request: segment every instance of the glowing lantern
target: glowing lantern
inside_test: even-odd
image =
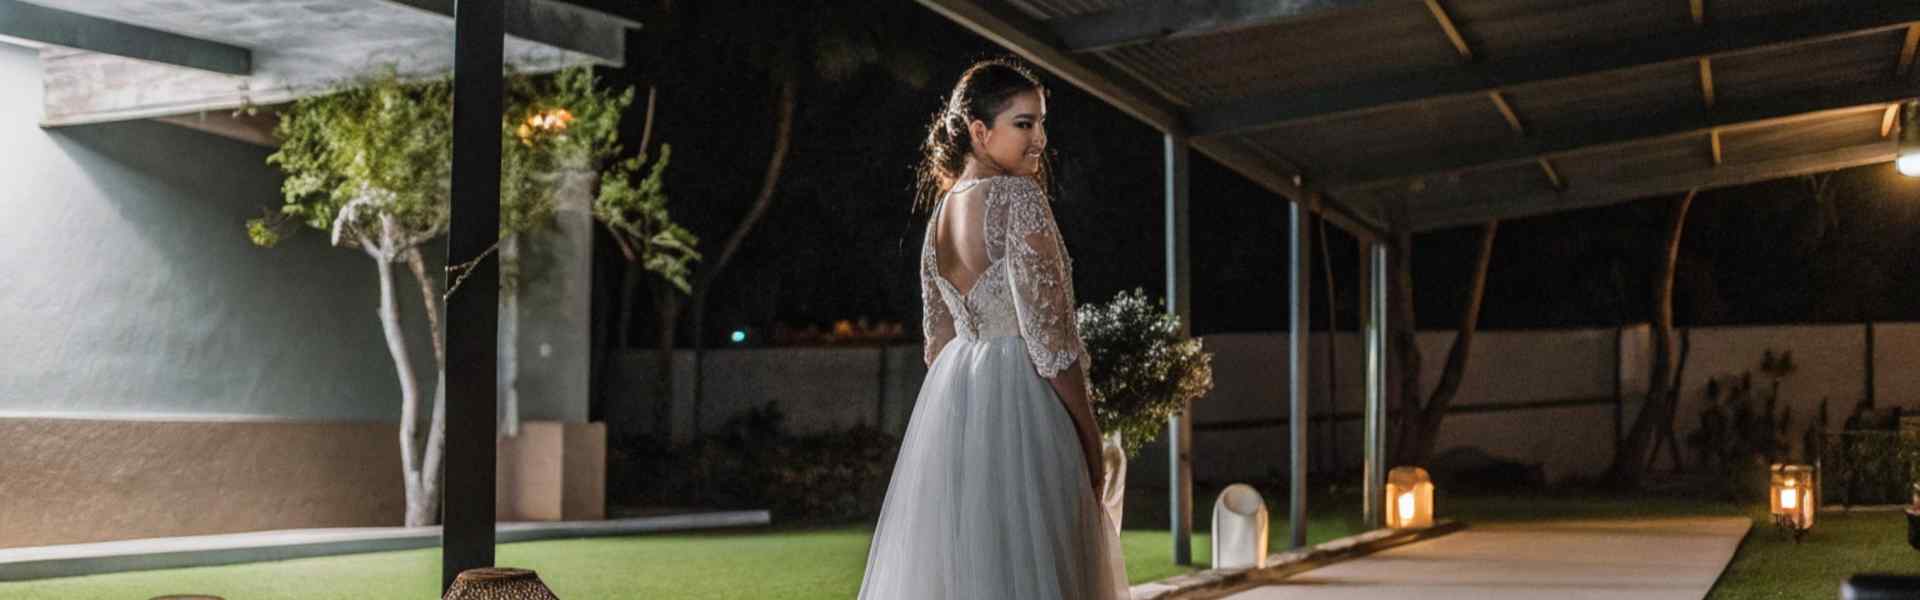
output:
[[[1426,471],[1418,467],[1404,466],[1392,469],[1388,474],[1386,486],[1387,527],[1397,529],[1424,528],[1433,526],[1433,494],[1434,488]]]
[[[1773,464],[1770,469],[1770,511],[1778,525],[1791,529],[1796,532],[1796,536],[1812,527],[1816,508],[1817,479],[1814,467],[1802,464]]]

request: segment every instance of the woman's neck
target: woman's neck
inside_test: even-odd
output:
[[[959,177],[960,180],[982,179],[995,176],[1006,175],[1006,171],[995,166],[988,162],[973,157],[969,157]]]

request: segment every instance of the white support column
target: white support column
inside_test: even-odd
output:
[[[1168,134],[1164,138],[1165,168],[1166,290],[1167,310],[1181,319],[1182,337],[1190,336],[1192,311],[1189,242],[1189,149],[1186,137]],[[1173,562],[1178,565],[1191,565],[1192,497],[1191,445],[1192,434],[1189,404],[1178,414],[1169,419],[1168,428],[1171,522]]]
[[[1364,435],[1364,524],[1371,529],[1385,526],[1384,480],[1387,467],[1385,442],[1388,370],[1387,357],[1387,298],[1389,247],[1380,241],[1365,242],[1362,263],[1362,323],[1366,360],[1366,381]]]
[[[1289,216],[1289,311],[1290,318],[1289,341],[1289,429],[1290,433],[1289,470],[1291,549],[1306,547],[1307,531],[1307,481],[1308,391],[1307,382],[1309,363],[1307,359],[1309,328],[1308,317],[1311,248],[1308,233],[1312,217],[1308,206],[1301,202],[1289,202],[1288,206]]]

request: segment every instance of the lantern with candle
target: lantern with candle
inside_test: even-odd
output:
[[[1771,480],[1769,497],[1770,511],[1777,525],[1791,531],[1797,542],[1813,525],[1816,506],[1816,473],[1813,466],[1802,464],[1773,464],[1770,468]]]
[[[1386,511],[1387,527],[1395,529],[1427,528],[1433,526],[1433,485],[1427,472],[1419,467],[1403,466],[1392,469],[1388,474],[1386,488]]]

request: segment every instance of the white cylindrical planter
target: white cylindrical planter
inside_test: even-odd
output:
[[[1269,527],[1268,511],[1263,499],[1255,489],[1245,483],[1236,483],[1229,486],[1220,493],[1214,507],[1211,538],[1212,564],[1213,568],[1263,568],[1266,563]]]

